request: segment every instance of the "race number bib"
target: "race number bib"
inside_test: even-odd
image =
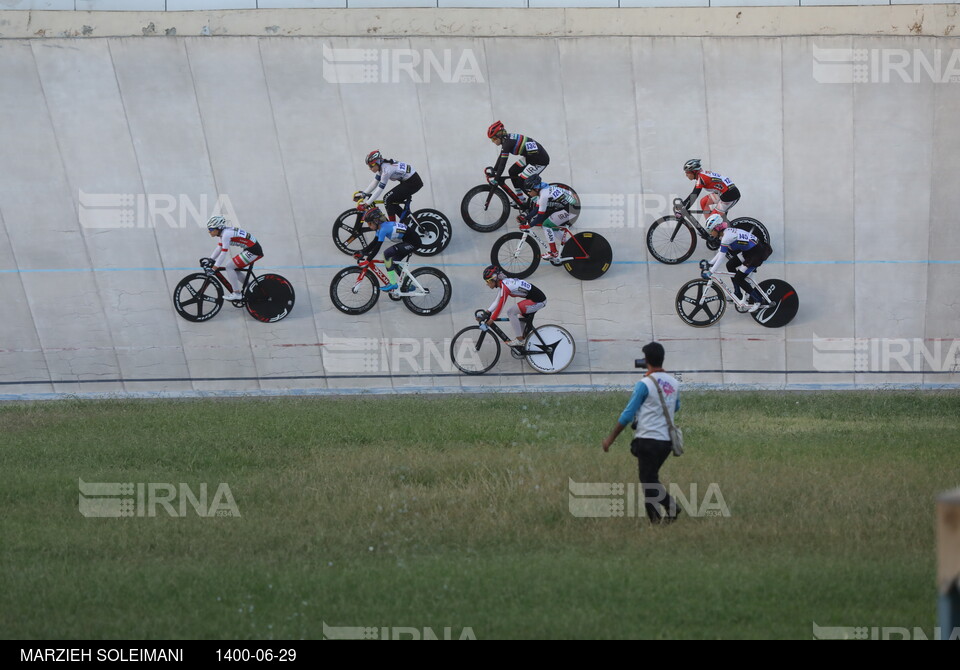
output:
[[[538,150],[538,146],[536,142],[529,141],[525,143],[524,148],[527,152],[535,152]]]

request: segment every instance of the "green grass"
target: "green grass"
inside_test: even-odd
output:
[[[627,434],[605,455],[599,447],[628,399],[626,392],[565,395],[427,396],[170,401],[71,401],[0,405],[0,466],[7,476],[0,497],[0,636],[10,639],[287,639],[322,637],[322,625],[432,628],[488,638],[811,638],[813,621],[822,626],[899,626],[931,632],[936,623],[934,497],[959,484],[956,444],[960,443],[960,394],[846,393],[823,394],[687,393],[680,417],[688,445],[685,456],[667,460],[661,476],[687,493],[695,483],[701,496],[712,482],[718,486],[730,516],[685,517],[668,528],[651,528],[642,517],[577,519],[568,510],[568,481],[636,483],[636,460],[629,455]],[[84,518],[78,511],[78,481],[186,483],[194,492],[228,483],[241,518],[204,518],[188,506],[184,517]]]

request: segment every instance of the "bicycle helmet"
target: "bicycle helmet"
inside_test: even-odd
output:
[[[709,232],[713,232],[715,230],[721,231],[727,226],[720,214],[714,214],[707,218],[704,224],[704,228]]]
[[[227,222],[225,218],[221,216],[213,216],[208,219],[207,226],[207,230],[221,230],[227,227]]]
[[[362,219],[364,223],[374,223],[379,224],[386,218],[381,210],[377,207],[373,207],[365,212]]]
[[[369,153],[366,158],[366,164],[369,166],[375,165],[378,167],[382,164],[383,160],[382,153],[378,150],[374,150]]]
[[[540,176],[538,175],[534,175],[527,178],[523,183],[523,191],[540,190],[545,185]]]
[[[496,265],[489,265],[484,269],[482,275],[485,282],[491,279],[498,279],[502,277],[502,271],[500,267]]]
[[[489,126],[487,134],[488,138],[492,139],[506,133],[504,126],[502,122],[498,120]]]
[[[683,170],[686,172],[698,172],[702,169],[701,166],[701,159],[690,159],[684,163]]]

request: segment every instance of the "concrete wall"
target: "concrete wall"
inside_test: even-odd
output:
[[[957,385],[960,233],[950,210],[960,153],[955,111],[960,101],[960,67],[952,39],[902,36],[840,37],[328,37],[182,37],[0,40],[0,280],[8,311],[0,323],[0,397],[44,397],[50,394],[164,394],[612,387],[631,383],[640,346],[653,337],[667,345],[669,366],[694,383],[776,388]],[[571,183],[593,203],[576,227],[602,233],[614,244],[615,264],[603,279],[581,283],[559,269],[544,266],[531,277],[550,297],[540,321],[567,325],[577,339],[578,354],[567,374],[550,377],[529,372],[507,357],[484,378],[463,378],[435,353],[494,296],[478,278],[497,234],[477,234],[459,221],[459,201],[496,156],[484,130],[494,118],[543,142],[553,156],[547,176]],[[760,275],[789,280],[801,297],[801,312],[789,327],[770,331],[731,310],[717,326],[699,331],[682,324],[672,308],[677,288],[697,273],[695,260],[709,255],[702,245],[688,264],[667,267],[649,259],[642,239],[660,204],[690,189],[679,167],[693,155],[736,180],[745,195],[733,212],[767,222],[776,251]],[[331,222],[369,178],[362,157],[373,148],[415,164],[427,184],[414,202],[440,209],[455,221],[450,249],[430,261],[452,277],[455,298],[443,313],[425,319],[386,299],[361,318],[339,314],[328,299],[330,278],[350,261],[330,241]],[[263,324],[228,306],[207,324],[187,323],[172,308],[172,288],[213,246],[201,224],[217,197],[228,200],[238,222],[263,240],[266,255],[259,268],[287,275],[298,291],[293,315],[274,325]],[[331,83],[330,53],[323,48],[375,49],[380,83]],[[391,58],[402,51],[450,56],[470,69],[469,81],[394,68]],[[823,49],[858,49],[840,63],[825,60]],[[866,64],[859,83],[828,83],[851,76],[854,64]],[[173,209],[151,220],[142,210],[150,202]]]

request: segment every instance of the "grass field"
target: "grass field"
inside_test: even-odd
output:
[[[812,626],[921,626],[930,636],[936,623],[934,498],[959,484],[960,394],[890,392],[816,394],[686,393],[679,418],[689,444],[685,456],[667,460],[661,475],[687,493],[694,483],[701,496],[713,483],[730,515],[684,516],[670,527],[651,527],[643,517],[579,518],[570,513],[568,482],[636,483],[636,465],[625,433],[607,455],[599,448],[629,397],[623,392],[564,395],[428,396],[162,401],[69,401],[0,405],[0,466],[7,477],[0,494],[0,633],[6,639],[320,639],[326,626],[407,627],[490,638],[681,638],[812,639]],[[79,512],[79,481],[186,484],[195,495],[206,482],[210,496],[224,482],[240,516],[202,516],[189,504],[181,517],[154,506],[155,517],[89,518]]]

